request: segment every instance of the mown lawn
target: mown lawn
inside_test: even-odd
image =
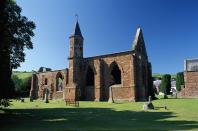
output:
[[[121,130],[119,131],[128,130],[152,130],[198,130],[198,99],[161,99],[153,101],[154,106],[158,108],[155,110],[147,111],[143,111],[142,107],[145,102],[117,103],[110,104],[106,102],[80,102],[80,106],[78,109],[77,107],[65,106],[64,102],[60,100],[52,101],[49,103],[44,103],[39,100],[33,102],[29,102],[27,98],[24,103],[17,101],[12,102],[13,105],[6,109],[0,109],[0,131],[41,131],[52,131],[75,130],[85,130],[83,131],[92,130]],[[167,111],[162,107],[167,106]]]

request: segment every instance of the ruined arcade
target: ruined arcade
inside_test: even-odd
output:
[[[121,52],[90,57],[84,58],[83,55],[83,38],[78,21],[77,20],[73,33],[69,38],[70,42],[69,56],[68,60],[69,64],[69,68],[63,69],[64,70],[51,71],[51,69],[46,68],[42,68],[37,72],[34,73],[32,77],[30,96],[35,99],[39,98],[44,100],[44,95],[47,89],[49,93],[49,99],[73,99],[93,101],[108,101],[109,99],[125,101],[140,101],[147,100],[149,95],[152,95],[152,70],[151,63],[149,62],[142,32],[142,28],[138,27],[136,33],[133,43],[132,48],[128,51]]]

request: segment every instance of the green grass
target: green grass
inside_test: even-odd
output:
[[[83,131],[92,130],[121,130],[119,131],[128,130],[169,130],[198,130],[198,99],[161,99],[153,101],[153,103],[157,110],[143,111],[142,108],[144,102],[137,102],[115,103],[111,104],[106,102],[80,102],[80,107],[65,106],[64,102],[60,100],[52,101],[49,103],[43,103],[43,101],[37,100],[31,103],[26,99],[24,104],[18,101],[12,101],[13,105],[6,109],[1,110],[0,115],[0,131],[12,131],[10,130],[18,131],[51,131],[74,130],[85,130]],[[162,107],[167,106],[167,111]]]

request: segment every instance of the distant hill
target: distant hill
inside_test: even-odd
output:
[[[151,75],[153,76],[151,77],[163,78],[161,77],[165,74],[155,73]],[[171,74],[171,78],[176,78],[176,74]]]
[[[13,74],[11,75],[15,75],[20,79],[25,79],[32,76],[32,72],[27,72],[23,71],[25,72],[17,71],[13,71]]]

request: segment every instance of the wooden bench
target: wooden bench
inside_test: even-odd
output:
[[[66,106],[75,105],[75,107],[79,107],[79,101],[78,101],[74,99],[65,99],[66,105]]]

